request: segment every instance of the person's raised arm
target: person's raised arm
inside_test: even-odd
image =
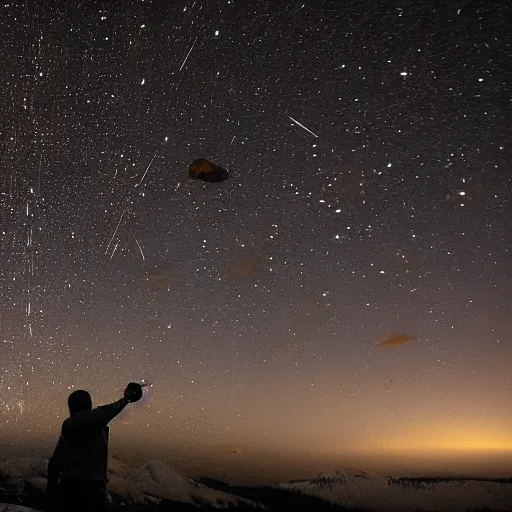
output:
[[[123,398],[113,403],[101,406],[98,407],[89,411],[74,415],[67,419],[64,423],[62,432],[65,437],[72,432],[78,430],[80,431],[85,430],[100,428],[104,427],[124,409],[129,402],[129,398],[123,397]]]
[[[128,403],[138,401],[142,395],[142,388],[137,384],[130,383],[125,390],[123,398],[112,403],[98,407],[92,410],[71,416],[65,423],[63,427],[63,434],[64,436],[71,431],[80,431],[105,427],[109,422],[113,419],[125,408]]]

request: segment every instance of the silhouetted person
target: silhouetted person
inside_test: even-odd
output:
[[[92,409],[92,400],[88,391],[78,390],[70,394],[68,401],[70,416],[63,422],[60,437],[48,464],[47,487],[47,510],[65,512],[102,512],[107,510],[108,500],[106,491],[109,429],[107,424],[123,410],[128,403],[138,401],[142,395],[142,386],[131,382],[125,389],[123,398],[113,403]]]

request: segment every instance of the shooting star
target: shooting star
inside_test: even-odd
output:
[[[138,185],[135,186],[140,186],[145,178],[147,173],[149,170],[155,158],[157,153],[155,151],[155,153],[152,158],[145,171]]]
[[[143,253],[142,249],[137,239],[135,239],[137,245],[140,251],[143,261],[145,261],[145,257]]]
[[[106,254],[108,253],[109,249],[110,246],[118,230],[119,226],[126,211],[127,210],[123,210],[114,232],[110,240],[106,250],[105,253]],[[115,253],[115,248],[114,251]]]
[[[110,259],[112,259],[116,251],[119,244],[119,242],[118,240],[115,246],[111,255]]]
[[[306,127],[298,121],[293,118],[290,116],[288,116],[292,121],[305,130],[317,138],[318,138],[318,135],[313,132]]]
[[[179,70],[180,72],[184,66],[185,65],[188,58],[197,40],[198,36],[197,35],[189,50]]]

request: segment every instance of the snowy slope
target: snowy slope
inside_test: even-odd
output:
[[[313,496],[350,508],[359,508],[378,511],[401,512],[418,511],[439,512],[443,511],[458,512],[479,510],[506,511],[512,512],[512,483],[503,483],[481,480],[422,481],[384,477],[351,469],[341,469],[331,476],[324,476],[314,479],[280,484],[277,489],[298,491]],[[219,508],[246,503],[257,506],[255,502],[249,502],[237,496],[210,488],[177,472],[162,461],[154,460],[140,466],[129,466],[111,458],[109,465],[109,492],[127,504],[157,504],[165,500]],[[44,493],[46,486],[46,460],[37,458],[14,458],[0,461],[0,481],[11,487],[28,487]],[[0,504],[0,512],[33,512],[32,509]]]
[[[210,488],[180,474],[161,461],[153,460],[146,464],[136,467],[126,465],[112,458],[109,462],[109,493],[114,494],[126,503],[147,504],[158,504],[164,500],[177,501],[202,506],[206,505],[224,509],[230,504],[235,505],[249,502],[239,497]],[[27,484],[41,492],[45,492],[46,486],[46,460],[31,458],[14,458],[0,460],[0,474],[7,478],[6,483],[11,486],[22,486]]]
[[[223,492],[212,489],[180,474],[161,461],[153,460],[148,463],[138,467],[130,467],[113,460],[110,466],[109,483],[109,490],[129,503],[157,503],[162,500],[167,500],[204,505],[216,506],[220,508],[225,508],[230,504],[236,504],[245,500]]]
[[[40,512],[36,510],[31,508],[23,507],[18,505],[14,505],[2,503],[0,503],[0,512]]]
[[[357,507],[374,510],[398,512],[403,511],[437,511],[464,512],[469,510],[482,509],[497,511],[512,511],[512,483],[500,483],[482,480],[443,481],[433,482],[414,482],[404,479],[394,479],[366,473],[350,469],[342,469],[329,477],[323,476],[318,479],[280,484],[279,488],[298,491],[348,507]]]

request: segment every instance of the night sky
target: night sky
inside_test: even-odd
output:
[[[444,473],[508,474],[512,473],[511,284],[512,43],[506,2],[472,1],[247,0],[105,1],[4,1],[0,8],[0,424],[3,453],[49,455],[67,413],[66,399],[72,389],[88,389],[96,404],[115,401],[130,380],[151,382],[145,398],[111,425],[111,454],[143,461],[156,456],[188,470],[233,477],[286,477],[348,465],[387,473]],[[199,156],[230,170],[230,180],[215,184],[188,179],[187,168]]]

